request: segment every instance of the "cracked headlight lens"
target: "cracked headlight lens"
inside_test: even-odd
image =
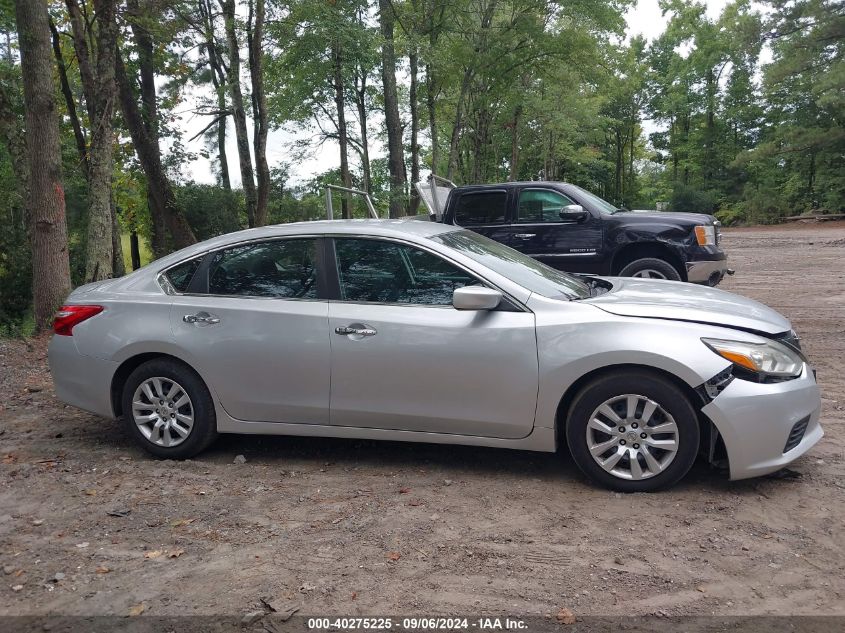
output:
[[[754,373],[760,378],[770,377],[783,379],[796,377],[800,375],[803,368],[804,360],[797,352],[782,344],[775,341],[768,341],[764,343],[755,343],[717,339],[701,338],[702,342],[714,352],[732,363],[739,368]]]

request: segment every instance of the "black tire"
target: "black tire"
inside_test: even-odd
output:
[[[178,361],[165,358],[159,358],[143,363],[130,374],[123,388],[122,401],[123,416],[128,432],[143,449],[158,457],[168,459],[186,459],[198,454],[210,445],[217,437],[216,415],[213,401],[208,389],[198,374],[188,366]],[[189,397],[193,410],[193,425],[185,439],[175,446],[161,446],[154,443],[144,435],[133,417],[133,397],[136,390],[144,381],[155,377],[159,377],[176,382]]]
[[[681,277],[677,269],[665,260],[654,258],[644,258],[635,260],[627,265],[619,272],[619,276],[628,277],[632,277],[645,271],[653,271],[667,280],[680,281]],[[661,277],[654,277],[653,278],[658,279]]]
[[[657,373],[646,370],[620,370],[601,375],[583,387],[575,397],[570,407],[566,423],[566,436],[570,452],[578,467],[588,478],[608,488],[622,492],[649,492],[667,488],[678,482],[692,467],[698,453],[700,434],[696,412],[686,395],[670,380]],[[662,471],[650,477],[637,480],[625,479],[605,470],[590,453],[587,437],[587,426],[598,407],[612,398],[628,394],[636,394],[654,401],[673,418],[677,428],[677,451],[674,457]],[[619,464],[630,464],[629,457],[625,456]],[[627,446],[633,447],[638,440],[628,440]],[[612,444],[608,450],[612,453],[618,449]],[[637,457],[638,462],[645,463],[644,457]]]

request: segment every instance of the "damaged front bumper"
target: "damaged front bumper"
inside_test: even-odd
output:
[[[805,364],[801,375],[796,379],[773,383],[757,383],[735,378],[714,398],[702,408],[702,413],[706,415],[721,435],[727,452],[731,479],[742,479],[764,475],[779,470],[805,453],[821,439],[823,431],[819,422],[821,403],[819,390],[811,369]]]

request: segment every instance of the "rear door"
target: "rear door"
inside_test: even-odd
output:
[[[506,303],[495,311],[460,311],[451,306],[454,288],[482,283],[477,277],[434,253],[405,243],[390,240],[340,237],[334,239],[337,265],[337,298],[329,303],[332,368],[331,418],[332,425],[509,438],[527,437],[533,426],[539,380],[534,314]]]
[[[566,206],[578,204],[575,200],[554,189],[539,187],[528,187],[517,191],[516,214],[512,230],[513,236],[510,246],[553,267],[563,270],[577,272],[596,272],[601,259],[602,231],[603,222],[589,210],[586,218],[567,217]]]
[[[319,272],[322,263],[319,237],[298,237],[249,242],[216,251],[208,256],[197,269],[184,293],[176,294],[171,310],[171,327],[177,344],[183,348],[230,415],[236,419],[252,421],[325,424],[329,422],[330,355],[328,331],[328,302]]]

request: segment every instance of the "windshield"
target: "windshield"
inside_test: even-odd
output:
[[[587,285],[574,276],[561,272],[517,251],[479,234],[466,230],[461,230],[432,236],[431,239],[454,249],[494,271],[510,279],[528,290],[549,298],[560,298],[562,294],[568,299],[582,299],[590,296],[590,291]]]
[[[617,207],[580,187],[573,185],[571,186],[578,190],[582,197],[587,199],[593,205],[603,214],[611,214],[617,211]]]

